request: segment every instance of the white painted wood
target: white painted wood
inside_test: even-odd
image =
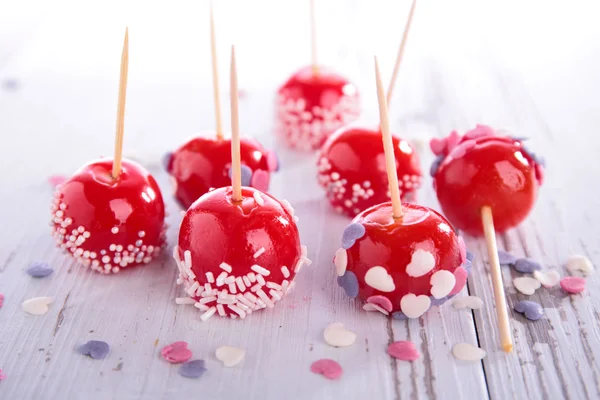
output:
[[[306,2],[215,1],[221,66],[227,66],[228,44],[237,43],[240,88],[247,94],[240,101],[241,133],[258,137],[267,147],[278,148],[285,167],[272,180],[273,193],[291,201],[300,217],[299,228],[314,264],[300,273],[296,291],[274,310],[253,315],[244,322],[214,319],[202,324],[194,307],[176,306],[175,267],[167,252],[163,260],[116,276],[105,277],[83,272],[53,247],[47,224],[51,191],[45,179],[51,174],[69,174],[87,160],[111,152],[118,79],[118,60],[123,25],[130,25],[131,54],[124,154],[140,159],[154,172],[168,201],[171,245],[181,218],[160,165],[160,156],[200,129],[214,129],[210,74],[207,4],[176,4],[169,7],[127,2],[118,13],[116,2],[91,11],[85,4],[57,2],[55,8],[19,13],[21,23],[5,23],[12,14],[0,11],[0,32],[15,40],[0,40],[0,83],[16,78],[19,87],[9,90],[0,84],[0,164],[5,172],[1,175],[0,290],[7,297],[0,312],[0,366],[8,377],[0,383],[0,398],[13,399],[163,399],[196,397],[205,399],[248,398],[266,399],[371,398],[375,399],[434,398],[599,398],[600,392],[599,275],[589,277],[585,294],[566,298],[559,289],[539,291],[531,298],[544,304],[546,317],[534,324],[511,312],[516,352],[507,356],[499,348],[483,239],[468,238],[467,246],[478,256],[467,291],[484,299],[485,307],[472,313],[447,304],[414,322],[387,321],[382,315],[365,313],[337,287],[331,261],[347,219],[333,214],[315,180],[314,155],[286,152],[272,135],[274,93],[287,74],[308,61],[310,54]],[[559,268],[568,255],[582,252],[600,266],[600,203],[593,190],[599,175],[596,160],[600,145],[596,131],[600,60],[595,52],[600,32],[590,5],[580,8],[549,4],[457,2],[419,2],[390,112],[392,130],[423,144],[426,139],[482,122],[532,137],[531,146],[548,159],[547,180],[534,211],[524,225],[499,237],[499,246]],[[409,2],[366,2],[334,0],[319,3],[319,57],[355,80],[362,92],[366,119],[375,120],[377,112],[371,55],[378,54],[384,76],[390,73]],[[158,355],[162,346],[175,340],[187,340],[196,357],[206,359],[209,370],[200,382],[183,378]],[[359,335],[356,345],[343,349],[328,348],[321,336],[326,324],[340,320]],[[414,363],[391,361],[384,351],[390,340],[413,340],[423,357]],[[322,357],[334,358],[346,370],[341,382],[330,382],[309,372],[310,362]],[[247,348],[247,360],[238,368],[222,369],[213,353],[221,344]],[[91,338],[109,341],[112,353],[102,362],[76,355],[73,348]],[[482,363],[456,362],[449,351],[458,341],[479,345],[489,353]],[[36,318],[22,313],[20,303],[27,298],[46,295],[55,298],[48,314]],[[33,260],[48,260],[57,271],[45,280],[32,280],[23,271]],[[509,306],[524,298],[509,283],[517,273],[504,269]],[[419,196],[424,205],[438,207],[428,178]],[[282,18],[249,18],[266,8]],[[423,145],[422,161],[425,172],[432,157]],[[37,27],[26,36],[22,26]]]

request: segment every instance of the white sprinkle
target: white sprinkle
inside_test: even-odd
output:
[[[111,231],[113,234],[117,234],[119,232],[119,228],[115,226],[115,227],[112,228]]]
[[[263,206],[264,204],[264,200],[260,194],[260,193],[255,191],[253,195],[254,198],[256,202],[259,206]]]
[[[242,279],[246,287],[250,287],[251,285],[251,283],[248,277],[247,276],[243,276]]]
[[[232,271],[232,266],[224,262],[223,261],[220,265],[220,268],[227,272],[227,273],[231,273]]]
[[[213,283],[215,282],[213,273],[209,271],[210,272],[206,272],[206,275],[205,273],[207,279],[209,283]]]
[[[293,218],[294,215],[294,210],[290,203],[286,200],[285,199],[281,202],[284,207]]]
[[[145,236],[145,232],[143,231],[139,231],[138,234],[139,237],[142,238]]]
[[[587,276],[593,272],[594,267],[590,260],[586,257],[581,255],[573,255],[566,261],[565,266],[572,274],[577,272],[581,272],[585,276]]]
[[[236,300],[235,298],[224,297],[221,297],[216,301],[220,304],[233,304],[237,301]]]
[[[207,306],[203,304],[197,302],[194,304],[194,308],[195,307],[202,311],[207,311],[210,307]]]
[[[281,269],[282,275],[283,273],[284,278],[289,278],[290,274],[290,273],[287,267],[286,266],[282,266]]]
[[[212,285],[211,287],[210,283],[205,283],[204,288],[205,288],[205,292],[211,292],[212,290]]]
[[[271,288],[269,289],[281,290],[281,286],[279,284],[270,281],[266,283],[266,287]]]
[[[186,292],[189,294],[187,295],[193,296],[200,285],[201,284],[197,281],[195,281],[191,286],[186,289]]]
[[[529,277],[518,277],[513,280],[513,284],[516,289],[520,292],[526,295],[533,295],[537,289],[541,288],[541,283],[536,279]]]
[[[251,308],[253,308],[255,307],[255,303],[250,301],[248,298],[241,294],[237,294],[236,299],[241,303],[242,303]]]
[[[251,313],[251,308],[244,304],[238,302],[234,304],[235,306],[239,307],[243,310],[248,313]]]
[[[251,267],[252,270],[261,275],[268,276],[269,276],[270,273],[271,272],[266,269],[256,264]]]
[[[229,288],[229,292],[233,294],[234,294],[238,291],[237,290],[235,283],[234,284],[233,282],[228,284]]]
[[[180,277],[177,278],[176,283],[177,285],[181,285],[182,284],[184,280],[181,278],[181,274]],[[98,264],[94,265],[94,264],[92,265],[97,267]],[[96,260],[95,262],[97,262]]]
[[[486,356],[486,352],[480,348],[467,343],[459,343],[454,345],[452,349],[452,353],[454,357],[460,360],[467,361],[478,361],[482,359]]]
[[[231,275],[232,276],[228,276],[224,281],[224,283],[229,285],[230,284],[234,282],[235,280],[235,276]]]
[[[284,280],[282,283],[282,289],[284,293],[287,293],[288,290],[289,282],[288,280]]]
[[[47,313],[49,309],[48,306],[54,300],[49,297],[36,297],[24,301],[22,304],[23,311],[29,314],[34,315],[42,315]]]
[[[251,288],[250,290],[253,292],[259,291],[262,286],[258,283],[252,287]]]
[[[202,304],[206,304],[210,302],[216,301],[217,299],[217,297],[213,296],[209,296],[211,297],[205,297],[199,300],[199,303]]]
[[[191,269],[192,266],[191,253],[188,249],[184,253],[184,259],[185,265],[187,269]]]
[[[243,319],[246,317],[246,313],[243,310],[238,307],[234,305],[228,305],[229,308],[233,311],[240,316],[241,319]]]
[[[271,289],[269,292],[269,293],[273,299],[274,298],[277,301],[281,300],[282,297],[281,296],[276,290]]]
[[[247,276],[249,279],[251,283],[257,282],[256,281],[256,275],[252,272],[251,272],[247,274]]]
[[[302,267],[304,262],[303,258],[300,258],[297,263],[294,269],[294,272],[297,273],[301,270]]]
[[[482,299],[476,296],[467,296],[463,297],[456,298],[453,302],[453,306],[458,309],[464,308],[473,310],[482,308],[483,304]]]
[[[244,297],[245,297],[249,300],[254,303],[256,303],[258,299],[254,294],[247,292],[245,294],[244,292]]]
[[[227,277],[227,272],[223,272],[217,277],[216,282],[217,287],[223,286]]]
[[[225,307],[221,304],[217,304],[217,309],[220,316],[225,316],[226,314],[224,308]]]
[[[186,305],[193,304],[196,302],[193,298],[185,297],[179,297],[175,299],[176,304],[181,305]]]
[[[244,292],[246,288],[246,287],[241,277],[237,277],[235,280],[235,282],[241,292]]]
[[[206,321],[207,320],[214,315],[216,311],[216,307],[212,306],[214,307],[209,308],[206,312],[202,314],[200,318],[202,321]]]
[[[205,289],[204,286],[200,285],[196,291],[196,296],[201,296]]]
[[[325,342],[331,346],[336,347],[346,347],[351,345],[355,343],[357,337],[356,333],[346,329],[342,323],[336,322],[337,323],[332,323],[325,328],[324,332],[324,336]]]
[[[289,285],[287,289],[286,293],[290,293],[292,290],[293,292],[293,290],[295,286],[295,282],[293,280]]]
[[[265,248],[263,247],[261,247],[258,251],[257,250],[253,256],[253,258],[257,258],[265,252]]]
[[[102,257],[102,262],[106,264],[110,262],[110,257],[105,255],[105,256]]]
[[[262,287],[263,286],[267,283],[266,282],[262,275],[257,275],[257,279],[258,285],[259,283]]]
[[[263,300],[263,301],[267,306],[269,308],[273,308],[274,306],[274,304],[272,300],[267,296],[265,292],[261,289],[262,290],[258,290],[257,293],[258,297]]]

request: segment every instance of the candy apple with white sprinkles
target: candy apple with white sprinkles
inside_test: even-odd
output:
[[[122,145],[128,58],[128,34],[126,30],[121,67],[121,72],[115,153],[114,159],[103,159],[90,162],[79,169],[73,176],[57,187],[51,207],[52,217],[51,224],[53,236],[60,247],[72,255],[81,264],[103,274],[116,273],[125,268],[148,263],[158,255],[165,242],[164,205],[161,193],[156,181],[145,169],[136,163],[122,159]]]
[[[183,284],[188,297],[176,299],[178,304],[192,304],[203,312],[201,319],[206,320],[215,314],[232,318],[244,318],[251,313],[264,308],[272,308],[294,285],[293,279],[303,266],[309,264],[306,247],[301,245],[294,211],[287,201],[281,201],[252,187],[242,187],[238,120],[237,83],[234,50],[232,46],[231,74],[232,142],[231,150],[233,163],[232,186],[213,190],[202,196],[187,210],[180,228],[178,244],[174,249],[174,256],[179,269],[178,284]]]
[[[389,129],[386,101],[377,64],[375,59],[376,77],[386,165],[392,201],[373,206],[357,215],[343,233],[342,246],[335,254],[334,261],[339,283],[350,297],[359,297],[366,302],[363,308],[367,311],[378,311],[386,315],[390,314],[399,319],[420,317],[433,305],[441,304],[462,290],[465,285],[471,265],[466,252],[464,241],[456,233],[444,217],[435,211],[426,207],[407,203],[401,204],[397,180],[392,139]]]

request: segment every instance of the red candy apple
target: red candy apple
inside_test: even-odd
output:
[[[52,233],[58,245],[75,257],[79,263],[101,273],[115,273],[124,268],[148,263],[158,255],[165,242],[164,218],[165,214],[162,196],[156,181],[145,169],[135,162],[123,160],[119,176],[114,180],[111,173],[113,165],[113,159],[103,159],[88,163],[79,169],[73,176],[57,187],[52,204]]]
[[[434,188],[443,211],[446,216],[455,227],[473,235],[483,235],[481,212],[483,206],[491,206],[496,232],[502,232],[519,224],[526,218],[534,204],[539,187],[542,183],[544,164],[543,159],[528,151],[520,139],[497,135],[493,129],[479,124],[474,130],[467,132],[462,138],[454,131],[448,138],[431,140],[431,148],[438,157],[432,166],[431,173],[434,179]]]
[[[308,66],[301,69],[289,78],[287,82],[279,89],[276,105],[277,130],[283,137],[290,147],[305,150],[311,150],[318,149],[332,132],[359,117],[359,95],[356,87],[343,77],[326,68],[319,68],[317,73],[313,72],[313,66]]]
[[[339,129],[327,139],[320,152],[318,163],[318,181],[326,189],[328,199],[338,212],[353,217],[363,210],[377,204],[388,201],[390,197],[381,132],[379,129],[367,128],[353,123]],[[422,176],[417,153],[405,140],[396,136],[392,136],[395,159],[401,197],[405,201],[414,201],[416,197],[416,191],[420,187]]]
[[[462,238],[457,235],[445,218],[435,211],[426,207],[407,203],[402,204],[404,214],[401,218],[393,219],[391,203],[383,203],[370,208],[357,215],[349,226],[345,229],[342,239],[342,247],[337,251],[334,259],[339,283],[350,297],[358,296],[366,303],[364,309],[369,311],[378,310],[385,314],[392,313],[395,318],[417,318],[423,314],[433,305],[439,305],[460,291],[465,285],[470,263],[466,257],[466,250]]]
[[[231,140],[207,136],[205,137],[196,137],[187,142],[174,152],[168,156],[165,166],[172,179],[175,197],[182,207],[187,208],[202,195],[208,192],[210,188],[216,188],[231,185],[230,171],[231,165]],[[265,150],[259,142],[253,139],[243,138],[240,143],[243,185],[255,187],[262,191],[268,191],[270,172],[278,170],[278,161],[275,153]]]
[[[310,262],[306,257],[306,248],[301,245],[293,209],[285,200],[281,202],[271,196],[253,188],[242,187],[242,201],[234,203],[231,186],[213,190],[199,198],[187,211],[180,228],[178,244],[173,252],[180,271],[178,282],[183,284],[190,299],[179,300],[183,303],[195,303],[196,307],[203,311],[202,320],[206,320],[216,313],[222,316],[245,318],[251,312],[267,307],[272,308],[292,286],[295,276],[302,266]]]

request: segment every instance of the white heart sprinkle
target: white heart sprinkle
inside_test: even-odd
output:
[[[541,282],[536,279],[529,277],[518,277],[513,280],[513,284],[518,291],[526,295],[533,295],[537,289],[541,288]]]
[[[534,278],[540,282],[544,287],[548,288],[556,286],[560,281],[561,278],[559,272],[553,269],[545,272],[541,271],[534,271],[533,274]]]
[[[594,269],[594,267],[590,260],[586,257],[581,255],[573,255],[567,260],[565,266],[571,273],[576,272],[582,272],[586,276],[592,273]]]
[[[410,263],[406,266],[406,272],[409,276],[414,277],[419,277],[424,275],[431,271],[435,266],[435,257],[429,252],[422,249],[418,249],[413,252]]]
[[[33,315],[42,315],[48,312],[49,308],[48,305],[54,300],[49,297],[36,297],[27,300],[22,303],[22,309],[27,313]]]
[[[453,273],[449,271],[445,270],[439,270],[432,275],[430,280],[431,288],[431,293],[434,298],[440,299],[446,296],[451,292],[454,287],[456,283],[456,279]]]
[[[391,292],[395,290],[395,285],[393,280],[391,276],[387,273],[386,269],[380,266],[376,266],[369,269],[365,275],[365,282],[370,286],[375,289],[379,290],[383,292]]]
[[[373,311],[378,311],[385,315],[389,315],[389,312],[376,304],[370,303],[365,303],[363,306],[363,310],[370,312]]]
[[[217,359],[222,362],[225,367],[233,367],[242,362],[245,356],[246,352],[244,349],[226,346],[222,346],[217,349],[215,354]]]
[[[464,308],[473,309],[478,309],[482,308],[483,304],[482,299],[476,296],[465,296],[457,298],[453,301],[453,306],[458,309]]]
[[[478,361],[482,359],[486,356],[485,350],[467,343],[460,343],[453,346],[452,351],[455,358],[460,360],[467,361]]]
[[[424,314],[431,306],[431,300],[428,296],[424,295],[417,296],[411,293],[402,297],[400,303],[401,311],[409,318],[417,318]]]
[[[355,342],[357,335],[353,332],[345,328],[343,324],[338,322],[328,325],[324,331],[324,338],[327,344],[334,347],[346,347],[351,345]]]
[[[347,266],[347,253],[346,249],[342,248],[340,248],[335,252],[334,264],[336,268],[337,275],[339,276],[343,276],[346,270]]]

